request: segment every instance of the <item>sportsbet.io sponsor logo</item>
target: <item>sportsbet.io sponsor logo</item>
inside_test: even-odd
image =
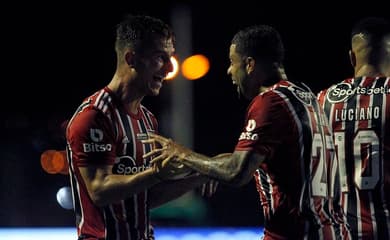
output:
[[[247,131],[243,132],[242,132],[239,138],[239,140],[256,140],[258,139],[258,135],[259,134],[251,132],[255,129],[256,125],[256,121],[252,119],[251,118],[248,122],[245,130]]]
[[[94,152],[108,152],[112,150],[112,144],[100,143],[103,139],[103,131],[100,129],[90,129],[90,139],[94,142],[90,143],[83,143],[83,150],[85,153]]]
[[[151,167],[148,165],[141,165],[137,166],[135,160],[130,156],[120,156],[115,159],[115,163],[112,170],[114,174],[129,175],[130,175],[145,171],[146,170]]]
[[[390,88],[388,87],[380,86],[382,87],[370,87],[372,88],[356,86],[358,87],[352,89],[352,85],[348,83],[340,83],[330,88],[328,92],[326,97],[329,102],[334,103],[341,102],[346,100],[350,97],[356,94],[361,95],[366,95],[385,94],[389,94],[390,92]]]

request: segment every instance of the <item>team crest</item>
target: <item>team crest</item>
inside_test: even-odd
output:
[[[289,90],[295,95],[298,100],[307,105],[311,105],[312,99],[314,98],[312,93],[305,91],[299,88],[296,88],[292,86],[288,86]]]

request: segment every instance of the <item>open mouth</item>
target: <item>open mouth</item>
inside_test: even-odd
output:
[[[153,79],[154,80],[153,83],[153,87],[162,87],[162,84],[164,80],[164,77],[160,76],[154,76]]]

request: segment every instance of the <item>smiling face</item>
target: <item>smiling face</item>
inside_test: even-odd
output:
[[[163,38],[155,38],[142,53],[135,55],[138,55],[136,63],[137,79],[137,84],[140,90],[146,95],[151,96],[155,96],[159,94],[163,82],[168,73],[173,71],[173,66],[170,60],[171,56],[173,55],[175,50],[173,40],[170,38],[167,39]]]
[[[239,55],[236,51],[236,45],[232,44],[230,47],[229,55],[230,63],[229,67],[227,71],[228,75],[230,75],[233,84],[237,86],[237,90],[239,94],[241,94],[245,95],[245,90],[244,83],[247,76],[245,69],[245,62],[242,56]]]
[[[256,96],[259,92],[261,86],[260,81],[262,79],[256,79],[254,72],[257,71],[255,67],[261,67],[258,63],[256,66],[256,62],[254,58],[250,57],[243,56],[236,51],[236,45],[231,43],[229,54],[230,64],[227,72],[230,76],[234,85],[237,85],[237,89],[238,93],[243,95],[246,99],[250,100]]]

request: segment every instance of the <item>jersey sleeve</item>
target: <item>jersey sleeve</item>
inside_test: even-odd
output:
[[[276,94],[272,92],[267,92],[266,94],[260,95],[253,100],[248,109],[245,122],[245,126],[240,136],[237,144],[234,150],[239,150],[254,151],[260,154],[267,156],[273,155],[275,149],[282,143],[287,127],[291,128],[291,124],[289,124],[289,117],[284,106],[281,98]]]
[[[74,165],[81,166],[85,166],[90,164],[109,165],[114,164],[115,158],[115,137],[108,117],[98,110],[92,108],[88,108],[78,113],[70,122],[68,127],[66,136],[68,145],[72,153],[72,159]]]

